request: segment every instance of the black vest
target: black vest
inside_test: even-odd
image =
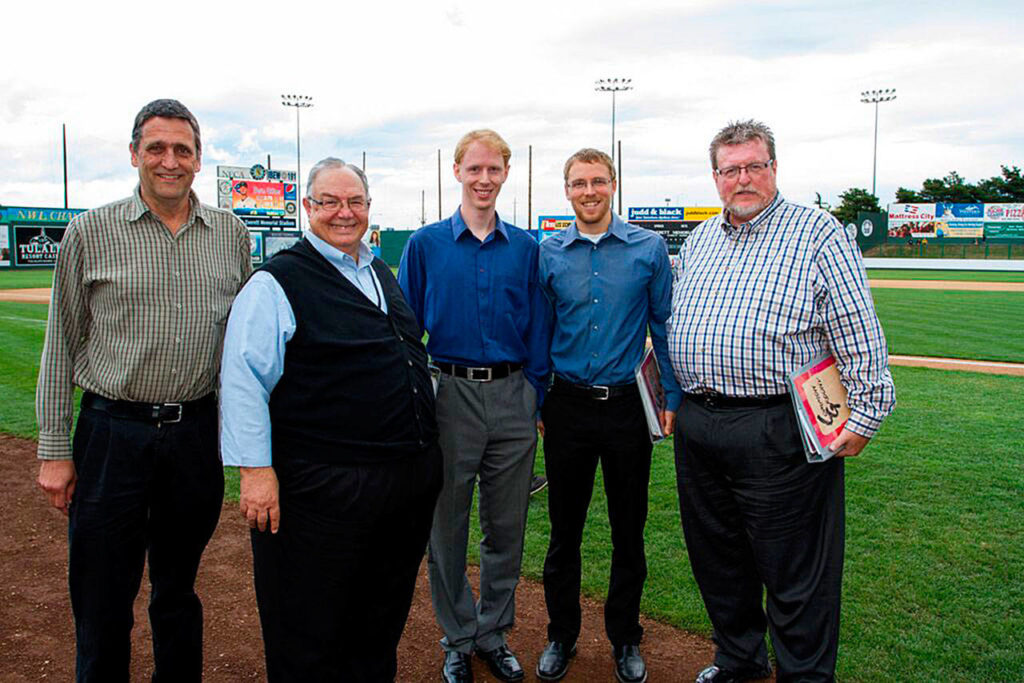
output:
[[[277,253],[261,268],[273,275],[286,294],[296,320],[296,331],[286,346],[283,374],[271,395],[269,405],[272,428],[272,451],[274,460],[293,457],[320,462],[340,464],[364,463],[420,454],[437,441],[434,398],[421,331],[389,267],[377,258],[371,262],[390,312],[386,315],[350,282],[304,238],[290,248]]]

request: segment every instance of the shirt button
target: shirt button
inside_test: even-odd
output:
[[[413,366],[413,362],[410,360],[407,361],[408,366],[412,367]]]
[[[599,299],[595,298],[594,300],[593,298],[593,303],[595,303],[595,304],[599,302]]]
[[[176,337],[175,340],[177,343],[181,343],[182,341],[181,337]]]
[[[179,303],[178,303],[176,304],[175,305],[176,309],[180,310],[182,307],[183,306]]]
[[[597,276],[599,272],[595,271],[593,273],[594,276]]]
[[[594,330],[598,330],[598,325],[594,325],[593,328]]]
[[[173,368],[170,370],[171,374],[175,374],[177,372],[176,369],[177,368]]]
[[[413,392],[414,394],[418,394],[418,389],[414,387],[413,390]]]
[[[591,355],[596,358],[597,356],[598,358],[598,353],[595,352]]]

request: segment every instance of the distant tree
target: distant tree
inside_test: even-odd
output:
[[[857,188],[851,188],[840,194],[841,203],[830,212],[844,225],[856,221],[858,212],[881,212],[877,198],[865,189]]]
[[[941,179],[927,179],[923,182],[920,192],[901,187],[896,192],[896,202],[901,203],[931,203],[940,202],[963,203],[986,202],[1024,202],[1024,177],[1019,167],[1015,166],[1008,167],[1004,165],[1001,169],[1001,175],[982,180],[975,184],[968,183],[957,171],[952,171]]]

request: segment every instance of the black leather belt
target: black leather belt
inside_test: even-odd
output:
[[[621,385],[582,385],[571,382],[555,374],[551,388],[561,394],[597,400],[606,400],[628,396],[638,395],[638,389],[635,382]]]
[[[216,394],[212,392],[199,399],[177,403],[148,403],[109,399],[91,392],[85,392],[82,399],[82,407],[100,411],[117,418],[153,423],[159,425],[177,423],[185,419],[191,419],[200,413],[202,409],[216,407],[217,401]]]
[[[521,363],[503,363],[491,366],[475,367],[468,367],[439,362],[433,364],[444,373],[453,376],[473,381],[484,382],[505,378],[524,367]]]
[[[715,392],[706,392],[692,393],[686,392],[686,397],[690,400],[698,403],[708,408],[765,408],[788,402],[790,399],[788,394],[783,394],[749,397],[741,397],[729,396]]]

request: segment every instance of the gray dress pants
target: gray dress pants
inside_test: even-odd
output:
[[[536,391],[520,370],[505,378],[482,383],[442,374],[437,396],[437,414],[444,465],[443,487],[437,503],[429,545],[429,574],[433,605],[438,622],[445,635],[440,642],[446,651],[492,650],[504,644],[504,633],[514,624],[514,595],[519,579],[530,486],[537,440],[536,425]],[[480,597],[475,601],[466,574],[466,556],[473,492],[479,478],[479,515],[482,538],[480,546]]]

